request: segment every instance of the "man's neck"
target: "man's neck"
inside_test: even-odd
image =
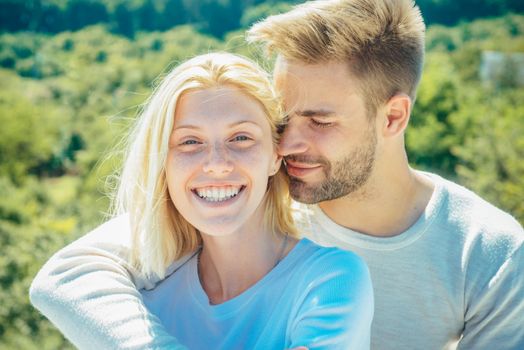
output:
[[[372,177],[368,183],[359,191],[331,201],[322,202],[318,205],[330,219],[340,225],[364,234],[380,237],[389,237],[401,234],[414,224],[424,211],[433,193],[434,185],[430,179],[407,166],[393,173]]]

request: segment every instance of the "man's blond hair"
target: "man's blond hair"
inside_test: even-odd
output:
[[[286,13],[269,17],[253,26],[247,33],[248,41],[264,43],[269,52],[275,51],[286,59],[315,64],[333,60],[347,62],[351,74],[359,80],[361,93],[368,107],[372,111],[398,93],[406,93],[414,100],[423,65],[424,51],[424,38],[425,26],[420,11],[412,0],[326,0],[324,1],[310,1],[298,6]]]

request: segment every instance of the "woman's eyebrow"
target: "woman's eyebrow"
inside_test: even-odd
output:
[[[181,125],[176,126],[173,130],[174,131],[181,129],[188,129],[197,130],[201,128],[195,125],[187,124],[183,124]]]
[[[258,123],[252,121],[246,120],[242,120],[240,121],[236,121],[229,124],[226,126],[231,128],[245,125],[249,125],[254,126],[258,128],[262,128],[261,127]],[[201,129],[201,127],[196,125],[190,124],[183,124],[175,127],[173,130],[174,131],[182,129],[199,130]]]
[[[230,127],[234,127],[246,125],[246,124],[249,125],[255,126],[259,128],[261,127],[259,124],[252,121],[246,120],[242,120],[240,121],[234,122],[228,125]]]

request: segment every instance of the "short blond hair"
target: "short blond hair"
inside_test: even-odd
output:
[[[361,93],[368,107],[374,110],[398,93],[407,93],[414,102],[416,95],[416,91],[421,75],[424,57],[424,40],[425,26],[420,11],[412,0],[326,0],[324,1],[310,1],[300,5],[286,13],[269,17],[253,26],[247,33],[248,41],[264,43],[269,52],[275,51],[286,59],[315,64],[332,60],[347,62],[352,75],[359,80]]]
[[[196,250],[201,243],[200,233],[189,223],[185,220],[175,207],[168,192],[166,176],[166,161],[168,150],[168,141],[173,128],[175,111],[178,101],[183,94],[191,91],[222,86],[232,86],[257,100],[264,109],[272,131],[274,148],[278,145],[279,138],[278,129],[284,120],[281,104],[271,84],[268,74],[253,62],[236,55],[225,53],[213,53],[195,57],[178,66],[167,75],[151,96],[128,138],[127,152],[112,207],[114,216],[129,212],[132,235],[131,250],[131,263],[146,275],[155,274],[162,278],[169,264],[181,257]],[[282,168],[278,173],[269,179],[268,188],[265,198],[265,223],[270,230],[277,233],[286,233],[296,237],[296,230],[293,224],[287,180]]]

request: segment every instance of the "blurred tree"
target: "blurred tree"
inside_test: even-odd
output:
[[[167,0],[162,10],[161,9],[162,18],[160,22],[160,28],[158,29],[165,30],[170,29],[178,25],[186,23],[190,20],[183,0]]]
[[[114,17],[113,21],[115,24],[114,28],[114,32],[125,36],[129,38],[133,38],[135,34],[135,28],[134,17],[132,11],[128,7],[126,3],[121,3],[116,6],[113,16]]]
[[[27,292],[32,279],[39,267],[48,257],[50,252],[56,250],[66,242],[66,234],[70,233],[75,227],[75,218],[59,217],[53,211],[56,204],[52,202],[42,184],[33,179],[29,178],[24,187],[20,188],[4,176],[0,175],[0,241],[2,248],[2,254],[0,258],[0,348],[5,349],[73,349],[53,326],[29,304]]]
[[[45,161],[53,154],[53,148],[60,126],[56,108],[45,104],[37,106],[30,100],[16,92],[2,90],[0,94],[0,136],[0,175],[8,176],[14,183],[22,184],[29,170]],[[2,74],[2,79],[16,80],[10,75]]]
[[[453,144],[452,151],[460,159],[456,169],[461,181],[493,203],[515,215],[520,222],[524,223],[524,167],[524,107],[522,103],[524,99],[524,89],[507,90],[502,93],[470,87],[464,93],[462,108],[451,117],[456,130],[464,134],[464,142]]]
[[[68,24],[67,28],[71,30],[77,30],[89,25],[101,22],[107,22],[109,18],[107,7],[101,2],[93,0],[71,0],[67,2],[66,13],[66,17],[68,20]]]
[[[456,162],[456,157],[451,152],[451,145],[455,144],[460,136],[454,133],[448,117],[459,108],[459,100],[457,94],[459,88],[454,69],[450,62],[448,55],[438,52],[427,54],[425,67],[422,80],[420,84],[417,99],[413,109],[411,121],[406,136],[406,145],[410,161],[425,169],[437,170],[447,176],[454,174]]]
[[[247,28],[259,20],[260,20],[271,15],[282,13],[289,11],[292,7],[292,5],[286,2],[275,2],[277,3],[269,2],[264,2],[256,6],[249,7],[244,11],[240,20],[240,24],[242,28]]]
[[[65,17],[65,13],[58,5],[45,1],[42,4],[41,12],[38,25],[38,30],[41,31],[51,33],[56,33],[67,29],[67,22]]]
[[[0,3],[0,29],[10,31],[27,30],[30,26],[31,18],[32,18],[31,14],[32,2],[23,2],[15,0],[2,0]]]
[[[117,6],[128,7],[130,14],[129,20],[134,24],[134,30],[166,30],[178,24],[193,23],[205,32],[221,37],[227,32],[239,28],[242,15],[246,14],[244,25],[249,22],[253,15],[245,13],[253,6],[264,5],[272,12],[271,7],[278,7],[280,3],[294,4],[304,2],[297,0],[264,1],[260,0],[68,0],[29,0],[21,2],[16,0],[0,0],[0,30],[17,31],[25,30],[51,32],[57,32],[65,30],[77,30],[85,26],[104,22],[114,29],[123,25],[121,18],[114,16]],[[445,25],[454,25],[461,22],[488,16],[499,16],[511,12],[524,13],[524,6],[520,0],[417,0],[428,25],[439,23]]]
[[[160,15],[154,4],[152,0],[144,0],[143,4],[135,11],[139,12],[137,14],[138,21],[137,26],[140,30],[151,31],[161,29],[159,22],[160,20]]]

